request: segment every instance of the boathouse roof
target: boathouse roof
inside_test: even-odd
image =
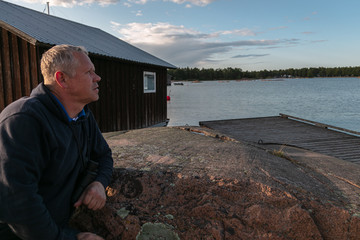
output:
[[[136,47],[100,29],[46,14],[16,5],[0,0],[0,26],[15,33],[26,40],[35,45],[43,44],[54,45],[63,44],[80,45],[85,47],[90,53],[110,57],[117,58],[123,60],[154,65],[169,68],[176,68],[175,66]]]

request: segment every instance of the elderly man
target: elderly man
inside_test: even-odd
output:
[[[58,45],[44,53],[41,60],[41,70],[44,77],[44,82],[39,84],[32,92],[30,96],[19,99],[8,106],[0,113],[0,239],[58,240],[89,239],[99,240],[103,238],[91,233],[71,230],[67,225],[73,209],[83,205],[90,209],[95,210],[102,208],[106,202],[105,188],[109,183],[112,173],[113,162],[110,149],[102,135],[91,112],[87,107],[88,103],[98,100],[99,96],[98,84],[101,79],[95,72],[95,68],[84,48],[67,45]],[[86,173],[89,162],[94,163],[96,169],[91,182],[79,190],[79,183]],[[80,192],[79,196],[74,200],[76,190]]]

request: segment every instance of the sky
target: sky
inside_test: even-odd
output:
[[[360,0],[201,0],[46,0],[5,0],[43,13],[47,11],[45,2],[49,2],[51,15],[70,20],[101,29],[178,67],[203,68],[240,68],[244,71],[274,70],[294,68],[325,67],[337,67],[360,66],[360,12]]]

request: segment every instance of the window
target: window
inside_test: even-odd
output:
[[[144,72],[144,93],[155,93],[156,91],[156,73],[154,72]]]

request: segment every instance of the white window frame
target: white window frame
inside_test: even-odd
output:
[[[144,93],[155,93],[156,91],[156,73],[154,72],[150,72],[144,71],[143,77],[144,79]],[[149,80],[153,80],[153,88],[151,89],[149,89]],[[154,79],[150,79],[147,77],[151,76]]]

